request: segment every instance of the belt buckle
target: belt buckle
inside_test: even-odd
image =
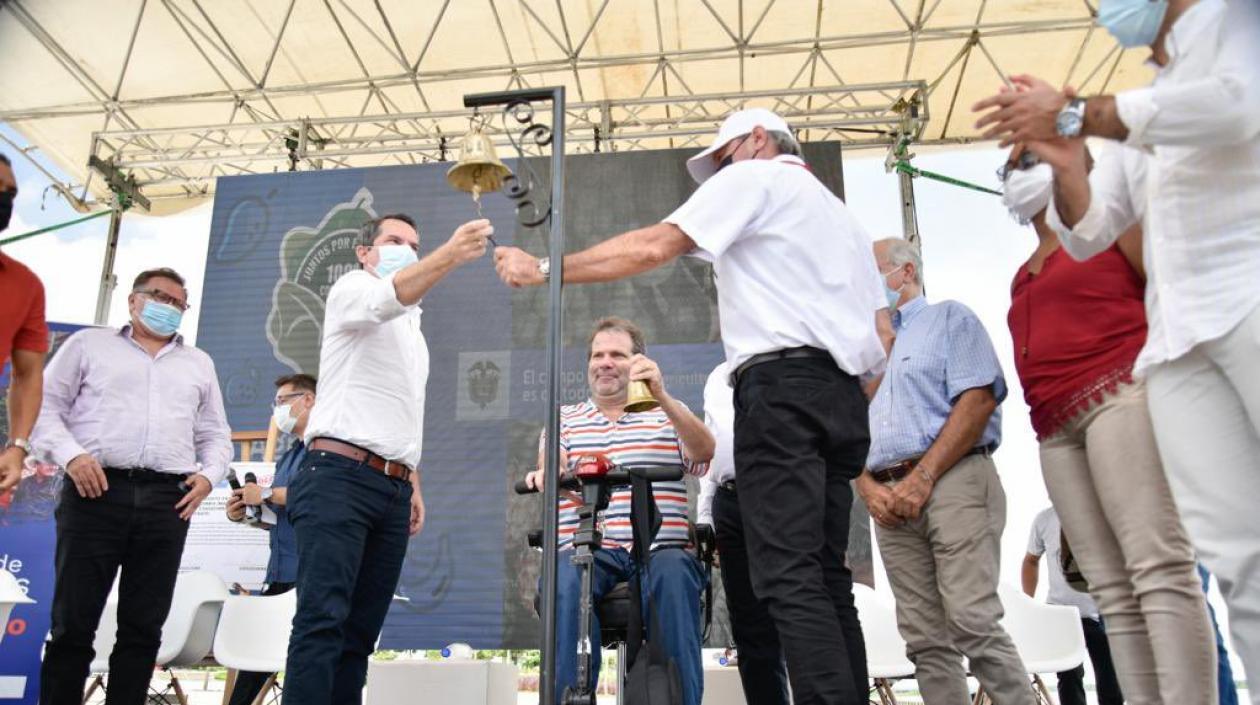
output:
[[[398,462],[386,459],[384,465],[382,472],[388,477],[399,479],[407,479],[407,475],[406,466],[405,466]],[[399,473],[400,477],[395,478],[395,476],[391,474],[390,470],[391,466],[402,468],[403,472]]]

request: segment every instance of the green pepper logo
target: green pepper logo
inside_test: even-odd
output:
[[[352,200],[335,205],[315,228],[301,226],[291,229],[283,236],[280,248],[281,277],[274,286],[266,333],[276,359],[295,371],[318,376],[319,355],[327,294],[340,275],[359,267],[354,248],[359,229],[364,222],[377,217],[372,205],[373,197],[367,187],[359,189]]]

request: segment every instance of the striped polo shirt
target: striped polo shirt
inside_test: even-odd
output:
[[[650,411],[625,413],[616,421],[610,421],[590,399],[581,403],[561,407],[561,446],[568,456],[568,471],[573,471],[580,456],[601,452],[617,465],[650,464],[682,464],[688,474],[703,475],[708,464],[690,462],[667,415],[658,408]],[[653,483],[654,497],[663,520],[652,549],[685,546],[688,542],[687,490],[684,480]],[[614,489],[608,508],[600,516],[604,548],[630,548],[633,542],[630,517],[631,495],[629,485]],[[559,547],[569,547],[578,528],[577,503],[561,495],[559,502]]]

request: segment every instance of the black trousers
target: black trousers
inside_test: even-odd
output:
[[[789,705],[786,664],[776,628],[765,603],[757,598],[753,590],[749,572],[749,564],[738,497],[737,493],[720,487],[713,497],[712,510],[727,606],[738,656],[738,667],[747,705]]]
[[[1083,617],[1081,621],[1089,656],[1095,672],[1096,690],[1099,705],[1124,705],[1124,699],[1117,678],[1103,624],[1099,621]],[[1083,664],[1072,670],[1058,673],[1058,692],[1061,705],[1086,705],[1086,696],[1084,686],[1084,668]]]
[[[869,447],[867,403],[856,378],[839,370],[830,359],[805,358],[773,361],[754,366],[741,375],[734,393],[735,416],[734,439],[737,484],[753,589],[758,598],[766,602],[784,648],[794,700],[797,705],[854,705],[867,703],[868,686],[864,642],[852,592],[852,576],[845,562],[852,500],[851,480],[861,473]]]
[[[175,506],[184,494],[175,481],[141,481],[107,470],[109,489],[98,499],[81,498],[71,481],[65,480],[56,515],[55,584],[51,610],[51,635],[41,668],[40,705],[80,705],[94,652],[93,641],[106,602],[120,568],[117,638],[111,656],[106,705],[140,705],[145,702],[160,643],[162,626],[168,614],[189,524],[178,516]]]
[[[228,705],[250,705],[254,700],[272,674],[264,672],[239,671],[236,678]],[[270,583],[261,594],[265,596],[271,596],[283,594],[293,589],[296,583]]]

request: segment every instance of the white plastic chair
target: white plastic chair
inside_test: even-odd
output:
[[[171,609],[163,626],[161,645],[157,657],[157,664],[167,668],[195,665],[203,661],[210,652],[223,605],[229,594],[226,584],[215,574],[207,571],[190,571],[178,575]]]
[[[214,642],[215,661],[228,668],[243,671],[265,672],[272,674],[254,701],[256,705],[264,702],[269,692],[276,688],[276,673],[283,670],[287,656],[292,621],[296,611],[296,591],[291,590],[278,596],[229,596],[224,604]]]
[[[187,705],[187,698],[181,685],[170,669],[200,663],[210,652],[223,603],[228,595],[227,587],[218,576],[208,571],[189,571],[178,575],[168,616],[163,625],[161,641],[155,664],[170,673],[171,679],[167,688],[172,690],[181,704]],[[116,583],[102,614],[94,641],[95,656],[89,671],[95,676],[84,701],[99,688],[105,688],[104,674],[109,672],[109,660],[116,639],[118,598]]]
[[[1074,606],[1050,605],[1036,601],[1013,586],[1001,582],[998,591],[1005,613],[1002,623],[1015,645],[1027,672],[1033,676],[1032,687],[1037,701],[1046,705],[1055,704],[1040,674],[1067,671],[1083,664],[1087,653],[1079,611]],[[977,695],[977,704],[990,702],[982,690]]]
[[[915,668],[906,655],[907,647],[899,632],[896,621],[895,608],[871,588],[862,584],[854,584],[853,591],[865,641],[868,675],[874,682],[875,689],[882,705],[895,705],[896,701],[891,684],[896,680],[915,676]]]
[[[16,578],[7,570],[0,570],[0,640],[2,640],[7,628],[9,618],[14,607],[23,604],[32,604],[36,602],[27,596]]]

